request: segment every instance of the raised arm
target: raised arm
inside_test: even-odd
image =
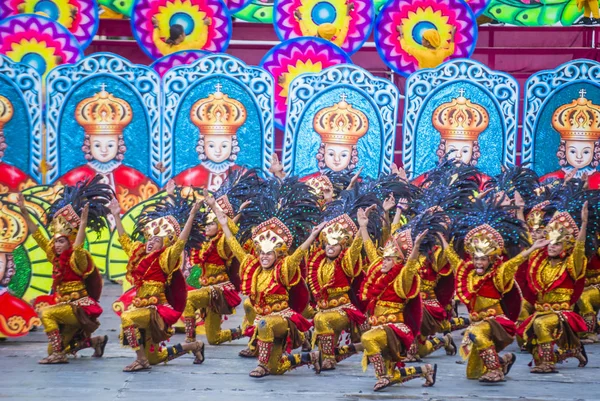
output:
[[[119,236],[120,237],[126,234],[126,233],[122,224],[122,221],[120,215],[121,209],[118,201],[115,197],[110,201],[109,205],[109,209],[115,221],[115,224],[117,232]]]
[[[196,201],[193,206],[189,216],[183,229],[180,235],[179,234],[179,239],[185,243],[186,243],[188,239],[192,229],[195,217],[200,207],[200,201]]]
[[[515,191],[514,196],[514,203],[517,208],[516,215],[516,216],[520,221],[525,222],[525,217],[524,213],[525,203],[523,199],[518,191]]]
[[[372,263],[379,259],[379,255],[375,246],[368,233],[366,226],[359,226],[359,234],[363,241],[363,245],[368,258],[370,263]],[[364,209],[359,209],[357,213],[358,219],[368,219],[368,215],[371,211],[371,207]]]
[[[438,237],[440,240],[443,250],[443,256],[451,266],[452,270],[456,273],[459,268],[464,262],[460,256],[455,252],[453,247],[449,244],[446,239],[443,235],[439,235]]]
[[[234,224],[237,224],[239,220],[241,217],[241,212],[248,206],[253,202],[251,200],[247,200],[241,204],[239,209],[236,215],[232,220]]]
[[[25,200],[22,193],[18,193],[17,198],[17,205],[19,208],[22,215],[26,221],[27,226],[28,230],[31,235],[35,234],[39,229],[38,225],[34,223],[25,204]]]
[[[572,253],[569,257],[569,270],[571,270],[571,264],[573,270],[569,272],[575,280],[577,280],[584,276],[587,263],[587,259],[585,255],[585,241],[587,233],[588,215],[588,202],[586,201],[583,206],[581,214],[582,222],[579,233],[576,239],[576,242]]]
[[[239,243],[233,234],[228,224],[229,220],[225,213],[219,208],[215,208],[213,211],[217,217],[219,224],[220,224],[228,246],[233,254],[238,260],[243,265],[244,260],[249,256],[243,248]]]
[[[413,248],[408,258],[404,267],[397,278],[394,286],[397,293],[402,297],[408,297],[413,285],[415,279],[418,275],[419,265],[418,261],[419,257],[419,249],[429,230],[425,230],[418,235],[414,241]]]
[[[89,204],[86,204],[83,209],[82,212],[80,225],[77,234],[76,238],[72,246],[75,248],[82,246],[85,240],[86,235],[86,231],[88,219],[89,209]]]
[[[316,239],[327,223],[328,222],[324,222],[314,227],[311,233],[298,249],[300,249],[305,252],[309,250],[311,246]]]

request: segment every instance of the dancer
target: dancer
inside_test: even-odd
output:
[[[52,235],[51,239],[46,238],[31,218],[22,193],[18,197],[18,205],[30,232],[53,266],[52,277],[52,285],[53,293],[49,301],[51,305],[42,308],[40,312],[42,322],[49,341],[49,356],[41,360],[39,364],[51,364],[68,363],[66,355],[90,347],[94,349],[94,357],[102,357],[108,340],[107,336],[90,337],[99,326],[98,318],[102,313],[102,309],[98,303],[102,289],[101,277],[88,251],[83,249],[87,227],[97,233],[107,226],[105,217],[109,211],[104,205],[111,199],[112,190],[106,185],[100,183],[101,177],[97,176],[74,186],[65,186],[48,212],[52,217],[49,230]]]
[[[231,315],[241,302],[238,292],[239,288],[238,261],[232,259],[232,254],[225,240],[222,229],[213,210],[218,209],[224,211],[228,218],[228,224],[230,231],[237,233],[238,229],[234,221],[236,218],[234,210],[240,213],[249,201],[243,202],[243,198],[252,198],[253,192],[259,189],[259,178],[253,170],[243,173],[238,169],[229,175],[225,182],[212,197],[205,189],[204,198],[206,203],[210,209],[205,215],[205,233],[206,239],[199,248],[193,249],[190,253],[190,261],[202,269],[200,280],[202,288],[189,291],[185,309],[183,314],[186,330],[186,342],[194,342],[196,338],[196,311],[200,309],[204,324],[207,339],[209,344],[216,345],[241,338],[243,333],[240,327],[228,330],[221,330],[222,315]]]
[[[453,225],[454,248],[448,245],[444,237],[440,237],[446,256],[454,271],[456,278],[456,292],[460,300],[467,306],[471,323],[465,332],[460,351],[463,358],[467,360],[467,379],[477,379],[481,382],[492,383],[503,381],[517,357],[511,353],[500,357],[498,353],[512,343],[516,330],[514,321],[518,316],[521,305],[521,298],[518,289],[514,284],[514,277],[519,267],[526,259],[526,254],[518,254],[521,249],[528,245],[523,224],[506,209],[494,202],[486,203],[482,199],[465,206],[466,215]],[[512,256],[517,255],[508,261],[504,255]],[[457,251],[462,254],[467,253],[467,257],[458,255]]]
[[[144,210],[136,228],[135,234],[143,234],[146,243],[134,241],[124,230],[120,217],[119,203],[114,198],[109,205],[115,222],[120,244],[129,257],[127,269],[127,278],[134,286],[135,295],[132,301],[127,303],[127,309],[121,313],[122,344],[132,348],[136,354],[136,360],[124,368],[125,373],[150,369],[150,365],[168,361],[192,351],[195,357],[194,364],[201,364],[204,360],[204,344],[199,341],[171,346],[164,349],[158,344],[169,339],[173,333],[172,325],[181,317],[186,299],[185,281],[180,269],[184,248],[193,228],[197,231],[194,220],[200,206],[198,201],[190,208],[186,200],[169,198]],[[186,223],[182,231],[179,221]]]
[[[363,271],[361,256],[363,242],[361,236],[356,235],[359,229],[367,229],[368,224],[374,233],[380,231],[380,218],[374,213],[371,218],[357,218],[357,212],[362,207],[368,207],[379,201],[373,194],[361,195],[356,187],[352,190],[342,192],[339,199],[328,204],[324,214],[325,224],[320,234],[321,246],[315,246],[310,250],[307,259],[309,287],[316,302],[318,310],[314,317],[315,335],[314,342],[318,345],[323,361],[321,370],[335,370],[336,360],[335,351],[340,336],[343,331],[350,334],[352,342],[360,342],[360,327],[365,323],[366,318],[357,306],[357,295],[352,293],[354,281]]]
[[[537,240],[523,255],[528,258],[529,266],[527,273],[528,282],[536,297],[534,301],[535,313],[519,326],[519,333],[526,342],[527,347],[535,358],[531,373],[557,373],[556,362],[571,357],[578,358],[580,367],[587,365],[587,355],[577,335],[587,331],[586,321],[572,310],[578,300],[584,283],[586,263],[586,238],[588,222],[588,202],[583,203],[583,207],[578,207],[577,201],[583,199],[584,194],[570,192],[564,196],[569,200],[564,204],[559,206],[550,204],[546,209],[550,214],[554,207],[555,213],[546,228],[546,238]],[[581,222],[579,227],[569,210],[581,209]],[[559,351],[555,353],[554,344],[559,347]]]
[[[418,274],[418,262],[419,249],[423,246],[427,248],[435,244],[434,231],[443,229],[434,221],[441,216],[429,212],[412,220],[398,233],[388,240],[380,257],[365,228],[360,231],[368,258],[372,261],[361,291],[361,298],[368,303],[369,321],[372,328],[361,336],[361,346],[353,345],[357,352],[364,348],[363,367],[366,371],[367,360],[373,365],[377,380],[373,391],[379,391],[391,385],[421,377],[425,379],[424,387],[433,386],[436,378],[437,366],[428,364],[416,367],[403,367],[403,363],[419,329],[421,322],[420,282]],[[360,220],[366,219],[367,211],[361,210],[358,215]],[[426,227],[432,227],[430,235]]]
[[[303,334],[312,326],[301,314],[308,302],[308,294],[299,294],[298,290],[306,289],[300,271],[300,266],[312,242],[316,239],[324,225],[322,224],[314,228],[303,244],[297,245],[306,235],[317,220],[319,211],[315,196],[310,193],[307,185],[299,182],[294,178],[289,178],[283,181],[276,179],[270,180],[248,209],[244,210],[242,234],[252,229],[252,237],[255,253],[247,253],[228,228],[228,217],[220,210],[214,210],[232,252],[239,261],[242,280],[242,292],[249,296],[256,313],[256,324],[254,336],[257,340],[258,366],[249,373],[251,377],[260,378],[271,374],[280,375],[291,369],[304,365],[312,365],[317,373],[320,373],[319,352],[306,352],[299,354],[283,354],[289,341],[291,350],[300,347],[305,339]],[[293,249],[292,253],[288,255],[288,251]]]

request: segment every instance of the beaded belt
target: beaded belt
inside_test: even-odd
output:
[[[289,307],[289,305],[287,301],[284,301],[276,303],[262,307],[254,306],[255,312],[259,315],[264,316],[274,312],[279,312]]]
[[[350,303],[350,301],[347,295],[343,295],[336,299],[326,300],[322,300],[318,302],[318,305],[321,310],[333,308]]]
[[[154,305],[158,305],[167,303],[166,297],[163,293],[158,295],[156,295],[145,297],[135,297],[132,301],[132,305],[137,308],[141,308]]]
[[[75,301],[81,298],[87,297],[88,295],[87,291],[84,289],[85,290],[76,291],[66,294],[59,295],[57,298],[57,302],[61,303],[62,302],[66,302]]]
[[[568,302],[565,302],[561,303],[548,303],[540,304],[536,303],[535,305],[535,309],[537,312],[558,311],[567,311],[571,310],[571,306]]]
[[[229,277],[225,274],[220,274],[216,276],[206,277],[201,277],[200,279],[200,283],[204,286],[219,284],[224,282],[229,281]]]
[[[388,323],[403,323],[404,321],[403,313],[396,313],[394,314],[390,314],[378,316],[372,316],[369,318],[369,322],[371,326],[375,326],[382,325]]]
[[[497,316],[505,314],[504,313],[499,306],[498,308],[491,308],[484,311],[476,312],[472,312],[470,313],[470,317],[472,321],[479,321],[484,320],[488,318]]]

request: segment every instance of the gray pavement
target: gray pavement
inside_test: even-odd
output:
[[[133,353],[118,344],[119,321],[110,306],[120,293],[121,287],[111,283],[106,283],[102,303],[105,312],[102,316],[99,334],[109,336],[105,357],[101,359],[92,359],[90,350],[83,351],[81,356],[70,360],[70,364],[49,366],[38,365],[37,361],[45,356],[46,338],[41,330],[19,339],[11,339],[0,343],[0,399],[21,400],[84,400],[88,401],[125,399],[134,400],[210,400],[245,401],[278,399],[297,400],[390,400],[395,399],[457,400],[600,400],[598,381],[600,362],[600,344],[588,346],[589,364],[585,369],[578,368],[575,360],[559,366],[561,373],[552,375],[534,375],[529,373],[530,356],[518,353],[515,343],[508,350],[517,353],[518,359],[505,383],[493,385],[484,385],[465,379],[465,366],[456,363],[461,357],[447,357],[441,349],[428,358],[426,362],[438,364],[438,379],[434,388],[423,388],[419,379],[400,386],[393,386],[380,393],[374,393],[371,388],[375,382],[372,369],[362,373],[359,355],[342,362],[336,370],[316,375],[305,366],[282,376],[271,376],[260,379],[249,378],[248,373],[255,365],[255,361],[241,358],[236,355],[244,346],[243,340],[220,346],[206,346],[206,362],[202,365],[192,365],[192,355],[186,355],[165,365],[154,366],[151,371],[136,373],[123,373],[122,368],[133,360]],[[243,310],[239,308],[238,313],[224,323],[224,327],[235,327],[241,322]],[[173,344],[184,340],[184,334],[177,334],[170,340]],[[458,345],[460,341],[458,332],[454,337]]]

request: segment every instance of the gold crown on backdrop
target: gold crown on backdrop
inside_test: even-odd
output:
[[[215,87],[215,92],[207,97],[196,101],[192,107],[190,112],[190,116],[193,124],[197,126],[201,134],[206,135],[235,135],[238,129],[245,123],[247,116],[246,109],[242,103],[237,100],[229,98],[229,96],[221,92],[222,85],[218,84]]]
[[[3,132],[4,125],[12,119],[14,111],[12,104],[6,97],[0,95],[0,133]]]
[[[28,233],[27,225],[25,220],[22,215],[17,212],[12,210],[4,203],[0,202],[0,252],[7,253],[11,253],[26,240]]]
[[[114,96],[105,90],[106,85],[102,83],[100,92],[91,97],[80,101],[76,107],[75,114],[76,121],[82,126],[88,135],[121,135],[125,127],[132,121],[133,113],[131,106],[127,101]]]
[[[473,103],[464,97],[464,89],[459,89],[459,96],[450,102],[444,103],[436,108],[432,116],[432,122],[435,129],[440,132],[442,139],[449,140],[455,140],[476,141],[481,133],[489,126],[489,116],[487,111],[483,106]]]
[[[570,104],[563,105],[556,109],[552,118],[552,125],[554,129],[558,131],[563,140],[597,141],[600,137],[600,106],[593,104],[591,100],[586,99],[586,90],[579,90],[580,98],[572,101]]]
[[[340,102],[330,107],[323,108],[316,113],[313,120],[313,126],[316,132],[321,136],[322,142],[331,144],[352,145],[356,145],[359,139],[367,133],[369,126],[368,118],[362,111],[355,109],[345,100],[347,96],[342,93]]]

